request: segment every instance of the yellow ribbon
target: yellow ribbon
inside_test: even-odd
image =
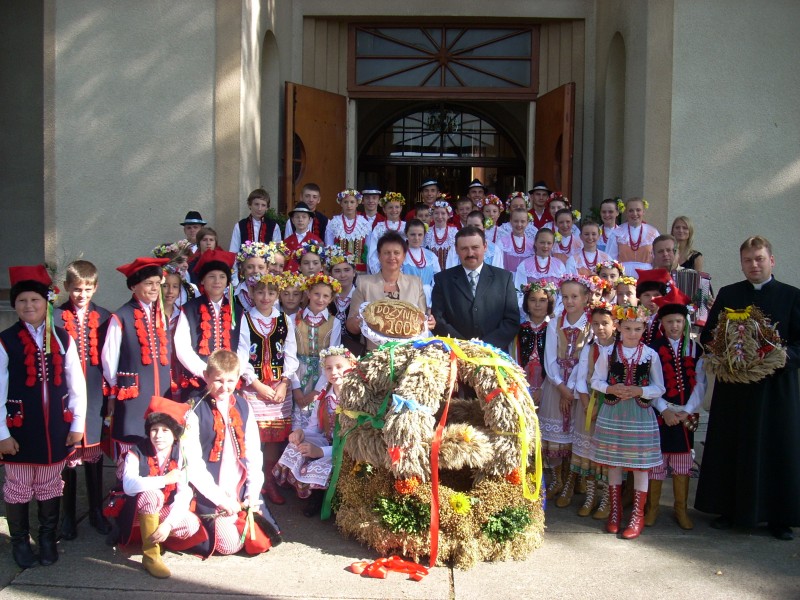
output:
[[[590,431],[592,417],[594,408],[597,398],[597,391],[593,389],[590,395],[588,406],[586,412],[585,427],[585,431]]]

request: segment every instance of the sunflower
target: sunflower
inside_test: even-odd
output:
[[[452,494],[449,500],[450,505],[454,513],[461,515],[467,514],[471,509],[471,502],[469,497],[462,493],[458,492]]]

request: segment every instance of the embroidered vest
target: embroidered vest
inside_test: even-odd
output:
[[[313,353],[310,347],[311,339],[311,327],[302,317],[302,311],[298,311],[295,317],[295,323],[297,350],[298,355],[308,356]],[[334,317],[330,317],[317,328],[317,356],[320,349],[328,347],[330,343]]]
[[[277,318],[275,325],[268,338],[263,336],[254,323],[251,315],[247,313],[246,318],[250,333],[249,361],[261,381],[267,382],[279,379],[283,374],[284,356],[283,352],[288,329],[285,313],[281,312]]]
[[[619,359],[618,352],[619,351],[616,347],[609,357],[608,380],[609,385],[613,385],[619,383],[625,384],[626,380],[625,364]],[[648,359],[636,365],[634,371],[631,385],[642,387],[649,385],[649,373],[651,364],[651,360]],[[620,400],[617,396],[607,393],[604,402],[610,405],[617,404]],[[635,401],[641,406],[645,408],[650,407],[650,400],[636,398]]]
[[[241,243],[243,244],[247,241],[260,242],[267,243],[271,241],[277,223],[270,218],[264,217],[261,220],[261,225],[259,231],[258,240],[254,239],[255,236],[251,233],[252,230],[251,217],[248,217],[238,222]]]
[[[226,323],[223,314],[224,307],[229,306],[227,295],[223,298],[219,314],[215,316],[215,311],[210,301],[206,295],[202,295],[187,302],[181,309],[188,322],[192,347],[201,359],[206,361],[213,351],[224,348],[236,352],[243,313],[243,309],[239,303],[235,303],[231,309],[231,318],[235,317],[235,326]],[[197,388],[200,384],[188,370],[182,369],[180,384],[182,388],[193,387]],[[204,323],[208,334],[208,338],[204,340]],[[208,315],[208,320],[204,321],[204,315]]]
[[[569,378],[570,374],[578,362],[581,351],[587,340],[590,335],[591,330],[591,326],[588,320],[582,329],[571,327],[564,329],[565,317],[563,314],[559,319],[558,324],[558,343],[557,347],[558,363],[562,370],[562,377],[566,383]]]

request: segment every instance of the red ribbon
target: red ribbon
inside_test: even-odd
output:
[[[435,565],[438,554],[439,520],[439,453],[444,428],[446,423],[451,395],[453,391],[457,376],[457,359],[455,354],[451,349],[450,356],[450,369],[449,386],[444,407],[441,418],[437,426],[432,444],[430,461],[431,467],[431,490],[432,494],[430,528],[430,557],[429,564],[431,568]]]
[[[385,579],[390,571],[409,574],[409,578],[415,581],[421,581],[429,572],[427,568],[417,563],[402,559],[397,555],[386,558],[380,558],[373,562],[365,561],[360,561],[352,563],[349,568],[352,573],[373,578]]]

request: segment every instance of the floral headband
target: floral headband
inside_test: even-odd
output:
[[[338,345],[322,349],[319,353],[320,360],[323,361],[327,358],[331,356],[342,356],[344,357],[353,363],[355,363],[356,359],[353,355],[349,349],[342,345]]]
[[[447,202],[451,200],[451,196],[445,192],[441,192],[438,196],[438,200]]]
[[[629,199],[628,202],[629,204],[632,200],[634,201],[638,201],[642,202],[644,209],[647,210],[649,209],[649,203],[646,199],[642,198],[637,198],[633,199]],[[623,204],[623,208],[627,210],[627,204]],[[618,201],[618,205],[619,207],[619,203]]]
[[[324,262],[326,249],[325,246],[312,242],[305,242],[293,253],[296,260],[300,261],[303,256],[310,253],[317,254]]]
[[[380,199],[382,207],[391,202],[398,202],[399,204],[404,206],[406,201],[404,197],[401,193],[397,192],[388,192]]]
[[[556,201],[560,201],[564,203],[567,208],[571,208],[571,203],[569,199],[560,192],[554,192],[550,194],[547,204],[549,206],[552,202]]]
[[[168,244],[164,243],[157,246],[151,251],[152,255],[156,258],[167,258],[185,249],[189,244],[188,240],[183,239],[174,243]]]
[[[613,318],[618,321],[623,321],[627,320],[639,322],[647,322],[652,313],[644,306],[640,305],[635,307],[630,305],[614,305],[611,310]]]
[[[522,198],[525,202],[525,206],[527,209],[531,209],[530,199],[528,195],[520,191],[516,191],[509,195],[505,206],[506,212],[510,212],[511,208],[510,207],[513,200],[517,198]]]
[[[448,202],[442,200],[438,200],[433,203],[433,209],[438,208],[445,208],[449,217],[453,215],[453,210],[451,206]]]
[[[256,242],[248,240],[240,246],[240,250],[237,254],[236,259],[237,263],[243,263],[250,258],[263,258],[266,263],[269,253],[269,248],[267,244],[262,242]]]
[[[352,196],[360,203],[362,199],[362,195],[359,191],[352,189],[345,189],[337,194],[337,203],[341,203],[347,196]]]
[[[171,262],[164,265],[162,269],[162,278],[172,274],[181,276],[181,272],[180,267],[175,263]]]
[[[597,312],[603,312],[612,313],[614,306],[605,299],[601,299],[597,301],[589,304],[587,308],[587,315],[591,316]]]
[[[624,266],[619,262],[615,260],[611,259],[612,260],[603,261],[598,263],[595,268],[595,272],[599,275],[602,269],[615,269],[619,272],[620,276],[624,276],[625,274]]]
[[[497,196],[493,194],[488,194],[483,200],[479,200],[476,204],[477,208],[482,209],[486,206],[490,205],[494,205],[498,207],[502,211],[505,207],[503,201]]]
[[[330,286],[335,293],[340,293],[342,289],[340,282],[332,277],[319,272],[318,274],[307,277],[301,289],[308,290],[318,284],[322,284]]]
[[[621,284],[630,285],[635,287],[637,284],[637,278],[629,276],[622,276],[617,280],[616,285],[618,286]]]
[[[572,273],[568,273],[559,278],[558,283],[559,287],[563,286],[566,283],[577,283],[585,287],[590,290],[592,289],[592,282],[587,278],[581,275]]]
[[[603,291],[611,287],[610,283],[606,280],[601,278],[597,275],[593,275],[586,277],[590,284],[590,290],[593,292]]]
[[[551,281],[543,279],[521,285],[519,291],[524,294],[526,293],[545,292],[549,297],[554,297],[558,291],[556,285]]]
[[[283,241],[276,242],[272,241],[267,244],[267,253],[265,257],[268,264],[275,264],[275,255],[280,254],[286,257],[290,255],[290,251]]]
[[[350,264],[351,266],[355,266],[356,258],[352,253],[346,253],[339,245],[334,245],[327,249],[326,256],[326,263],[329,269],[336,265],[344,263]]]
[[[289,288],[297,288],[304,289],[306,277],[299,273],[293,273],[289,271],[285,271],[280,276],[283,280],[281,290],[282,291]]]
[[[247,279],[247,286],[254,289],[258,284],[269,285],[274,285],[278,287],[279,291],[281,291],[285,285],[285,279],[282,275],[265,274],[255,275]]]

